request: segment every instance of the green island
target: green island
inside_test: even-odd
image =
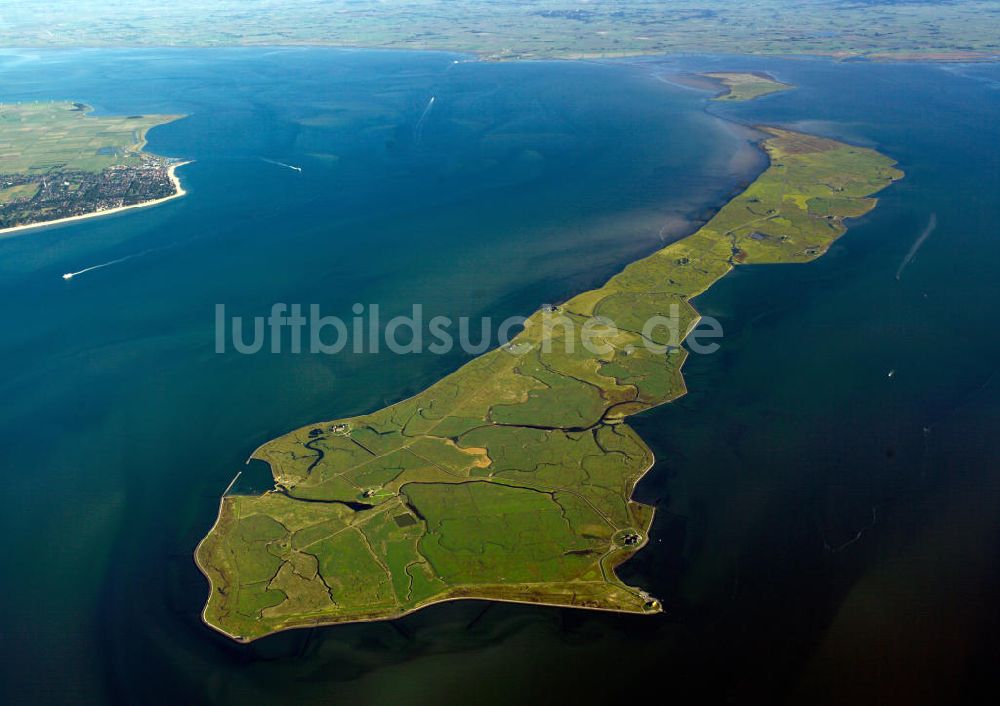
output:
[[[603,286],[534,313],[511,343],[481,355],[416,396],[366,415],[309,425],[261,445],[251,457],[269,463],[276,486],[259,496],[223,494],[216,522],[195,551],[196,562],[210,583],[203,621],[235,640],[249,641],[284,629],[398,617],[431,604],[454,599],[487,599],[645,614],[662,610],[656,598],[619,580],[615,569],[645,545],[655,510],[630,499],[635,485],[653,464],[653,454],[625,418],[680,397],[686,390],[681,368],[688,352],[680,345],[700,319],[691,301],[739,264],[806,263],[822,255],[846,230],[843,219],[860,216],[876,206],[872,195],[903,176],[892,159],[872,150],[778,128],[760,127],[770,166],[698,231],[626,267]],[[615,322],[590,334],[590,346],[583,346],[584,324],[594,316]],[[654,316],[673,323],[649,329]]]
[[[745,101],[792,89],[791,85],[780,82],[767,74],[760,72],[708,72],[701,75],[720,82],[724,86],[724,90],[713,99],[719,101]]]
[[[185,194],[174,171],[182,163],[144,152],[147,130],[183,117],[169,115],[91,116],[89,107],[81,103],[63,102],[32,102],[0,104],[0,233],[8,232],[149,205]]]

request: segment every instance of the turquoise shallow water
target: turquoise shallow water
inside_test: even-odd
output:
[[[420,302],[429,315],[517,315],[591,286],[705,216],[761,167],[760,158],[731,126],[704,113],[704,95],[659,80],[674,69],[730,68],[734,60],[713,57],[614,64],[454,64],[459,55],[312,50],[145,51],[0,53],[4,100],[75,99],[112,113],[167,112],[191,116],[151,133],[151,150],[196,161],[180,171],[190,196],[155,209],[0,240],[0,366],[0,466],[6,477],[3,691],[24,701],[466,703],[471,689],[486,703],[504,703],[542,692],[578,702],[628,698],[631,683],[661,683],[665,694],[789,698],[869,685],[926,694],[976,676],[977,657],[989,654],[996,611],[985,598],[996,585],[997,455],[987,436],[999,421],[995,383],[997,264],[990,254],[997,216],[997,71],[994,67],[872,66],[810,61],[738,61],[801,85],[801,90],[748,105],[710,108],[743,122],[781,122],[877,147],[897,158],[908,176],[821,261],[805,267],[741,269],[700,299],[701,311],[719,317],[728,333],[721,353],[688,363],[689,396],[636,422],[661,459],[638,493],[659,507],[655,541],[625,572],[666,601],[666,616],[642,619],[475,603],[443,605],[393,623],[288,633],[246,647],[231,644],[199,624],[205,586],[190,552],[213,521],[218,495],[259,442],[308,421],[360,412],[414,393],[463,361],[454,356],[215,355],[213,305],[260,316],[276,301],[318,304],[345,317],[354,302],[379,303],[388,315]],[[894,274],[933,212],[939,224],[897,281]],[[146,254],[66,283],[59,274],[149,250]],[[266,160],[303,166],[301,174]]]

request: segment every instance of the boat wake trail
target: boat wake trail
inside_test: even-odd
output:
[[[267,163],[282,167],[299,172],[302,172],[302,167],[288,164],[278,161],[262,157],[260,157],[261,160]]]
[[[414,142],[419,143],[421,139],[424,125],[428,116],[432,109],[436,101],[436,96],[432,96],[429,100],[425,108],[421,114],[414,128]]]
[[[78,271],[66,273],[61,276],[65,280],[70,280],[82,274],[107,267],[146,255],[147,254],[165,249],[164,247],[148,249],[139,253],[126,256],[88,267]]]
[[[899,281],[904,270],[908,266],[924,243],[936,228],[937,223],[936,214],[932,213],[927,225],[915,241],[897,269],[895,279]]]

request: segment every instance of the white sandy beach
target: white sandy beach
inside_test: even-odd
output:
[[[76,216],[15,226],[0,230],[0,236],[8,235],[27,230],[63,224],[81,220],[110,215],[128,210],[148,207],[157,205],[183,196],[187,193],[176,174],[176,169],[185,165],[190,164],[193,160],[172,164],[168,169],[168,175],[174,185],[175,193],[169,196],[135,204],[97,211]]]

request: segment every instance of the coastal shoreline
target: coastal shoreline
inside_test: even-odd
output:
[[[656,614],[664,610],[657,600],[655,610],[647,611],[613,608],[564,602],[543,598],[536,600],[489,595],[489,591],[476,595],[468,595],[466,591],[487,588],[482,584],[464,584],[452,585],[450,589],[424,602],[396,612],[366,615],[362,612],[353,616],[324,616],[271,628],[261,634],[250,633],[242,635],[235,634],[210,618],[209,611],[216,592],[222,592],[216,584],[216,572],[222,580],[224,576],[214,566],[203,564],[201,553],[206,541],[215,533],[223,518],[226,498],[225,492],[219,500],[217,515],[211,528],[194,549],[193,558],[198,569],[206,578],[208,585],[208,597],[201,613],[202,622],[215,631],[241,643],[249,643],[264,637],[293,629],[394,620],[434,605],[457,600],[479,600],[489,602],[504,602],[619,613],[624,614]],[[706,112],[722,122],[754,133],[749,142],[764,156],[762,170],[751,182],[727,197],[717,209],[713,209],[717,215],[728,205],[752,188],[774,165],[774,155],[768,145],[785,135],[796,135],[802,138],[826,140],[806,133],[761,125],[749,125],[737,120],[708,111],[706,105]],[[627,557],[605,568],[605,560],[613,555],[614,549],[600,559],[602,573],[607,568],[613,577],[614,581],[606,581],[632,592],[638,591],[640,598],[649,596],[643,590],[624,584],[617,575],[617,567],[644,547],[650,540],[656,507],[648,506],[652,512],[642,534],[642,541]],[[656,456],[642,438],[638,438],[650,456],[646,466],[630,483],[625,494],[625,501],[629,504],[643,505],[634,499],[634,493],[639,484],[655,466]],[[737,263],[730,259],[728,268],[722,273],[686,294],[687,302],[692,302],[733,269]],[[680,375],[680,389],[677,394],[654,402],[647,408],[651,409],[674,402],[689,392],[682,373],[683,359],[677,371]],[[254,459],[262,460],[270,466],[272,478],[276,479],[274,465],[259,452],[275,439],[271,439],[259,445],[250,455],[246,462]],[[692,230],[684,235],[678,236],[674,243],[678,243],[702,231],[705,225],[692,224]],[[695,308],[693,318],[688,324],[684,339],[696,328],[701,316]],[[514,591],[525,588],[526,584],[512,585],[504,586]],[[620,417],[616,416],[613,421],[621,422],[632,413],[624,412]],[[902,173],[898,171],[896,176],[891,176],[885,186],[902,177]],[[701,90],[713,90],[703,85],[699,86],[688,85],[687,88],[697,88]],[[821,251],[810,253],[814,258],[821,256],[826,250],[825,246]],[[866,212],[875,206],[877,199],[872,198]],[[852,216],[842,216],[838,222],[852,220]],[[833,239],[837,240],[846,230],[845,226]],[[601,420],[608,423],[612,416],[606,414]],[[412,399],[426,392],[422,391],[406,399]],[[756,264],[770,264],[766,259]],[[314,423],[299,428],[304,429],[319,423]],[[715,78],[697,74],[706,79]],[[339,418],[335,421],[343,422],[347,420]],[[839,141],[840,146],[850,146]],[[772,262],[786,262],[786,260],[775,260]]]
[[[212,42],[193,44],[151,44],[135,43],[127,45],[128,49],[147,50],[155,49],[178,50],[196,49],[207,50],[225,49],[328,50],[348,52],[363,51],[446,54],[469,57],[466,61],[478,61],[496,63],[537,62],[594,62],[696,56],[724,56],[765,60],[770,59],[816,59],[850,63],[895,64],[918,63],[945,64],[968,63],[1000,63],[1000,52],[981,49],[948,49],[932,50],[910,49],[885,49],[870,51],[856,49],[798,50],[752,50],[717,47],[701,50],[641,48],[621,50],[566,51],[562,52],[526,51],[522,53],[497,55],[497,51],[452,45],[403,45],[391,43],[349,43],[311,39],[293,40],[276,41]],[[37,51],[110,51],[125,48],[121,44],[83,41],[54,46],[50,43],[29,41],[8,46],[8,50]]]
[[[339,625],[393,621],[436,605],[461,600],[473,600],[533,606],[563,608],[611,613],[622,615],[653,615],[663,613],[662,604],[657,600],[657,609],[645,612],[547,601],[537,601],[469,595],[455,595],[439,597],[401,612],[375,617],[348,618],[341,620],[323,620],[310,624],[306,623],[287,625],[262,635],[250,637],[233,634],[210,621],[207,614],[212,596],[216,587],[209,570],[202,563],[199,557],[200,549],[221,521],[226,498],[240,476],[242,471],[235,476],[220,497],[215,521],[210,529],[193,550],[193,561],[209,584],[208,596],[200,614],[203,624],[238,643],[249,644],[260,639],[292,630],[325,627]],[[654,467],[656,462],[655,454],[649,449],[649,461],[645,468],[632,482],[628,491],[628,502],[635,502],[632,496],[636,487]],[[259,460],[267,464],[272,470],[272,478],[274,469],[270,462],[255,455],[257,451],[270,442],[263,442],[247,460],[247,464],[252,460]],[[642,541],[635,548],[636,553],[650,542],[651,531],[643,534]],[[478,584],[454,585],[457,590],[481,588]],[[686,395],[688,391],[686,385],[679,396],[660,404],[668,404]],[[656,508],[652,506],[649,523],[650,529],[655,519]],[[685,331],[685,339],[697,325],[697,320]],[[601,559],[602,570],[604,559],[616,550],[612,549]],[[634,588],[623,584],[623,588],[634,590]],[[610,567],[613,574],[616,567]]]
[[[346,618],[342,620],[318,620],[313,623],[290,624],[261,635],[249,637],[231,633],[221,626],[211,622],[207,615],[211,597],[216,588],[210,573],[199,558],[199,550],[220,522],[227,495],[241,475],[241,470],[232,480],[219,499],[217,515],[212,527],[193,550],[193,562],[209,583],[209,596],[199,615],[203,624],[237,643],[246,644],[274,635],[294,630],[327,627],[342,625],[393,621],[440,604],[464,600],[503,603],[554,608],[565,608],[628,615],[652,615],[664,613],[662,606],[658,600],[656,610],[641,612],[619,609],[542,600],[536,601],[523,599],[469,595],[445,595],[414,606],[402,612],[370,617]],[[650,462],[630,487],[629,501],[634,502],[631,498],[633,490],[655,465],[655,457],[650,450]],[[454,591],[482,588],[478,583],[452,586]],[[636,552],[646,546],[650,539],[650,533],[646,532],[641,543],[636,547]],[[653,508],[650,517],[650,528],[657,510]],[[511,587],[524,587],[532,584],[519,584]]]
[[[221,521],[227,496],[241,472],[230,483],[219,499],[216,517],[211,527],[192,552],[193,561],[208,583],[208,595],[200,613],[201,623],[239,644],[249,644],[262,638],[292,630],[364,623],[383,622],[399,619],[435,605],[461,600],[473,600],[594,611],[627,615],[652,615],[664,613],[661,602],[656,610],[645,613],[621,609],[580,605],[541,600],[536,601],[469,595],[444,595],[397,613],[372,617],[318,620],[314,622],[286,625],[262,635],[248,637],[231,633],[221,626],[213,623],[208,616],[211,598],[217,589],[210,570],[202,562],[199,555],[202,547],[216,529]],[[760,134],[751,140],[751,144],[764,156],[764,164],[752,183],[765,173],[772,163],[770,156],[763,145],[767,138],[756,126],[752,127],[716,116],[718,120],[736,127],[752,130]],[[633,495],[635,490],[656,464],[655,453],[646,445],[650,461],[631,483],[627,493],[627,503],[635,502]],[[276,482],[273,465],[257,453],[274,440],[270,439],[260,444],[248,457],[244,464],[256,459],[267,464]],[[657,509],[652,506],[647,531],[643,533],[642,541],[635,549],[635,554],[648,544],[651,538],[651,530]],[[682,378],[682,389],[677,396],[658,403],[653,408],[672,403],[688,394],[687,382]],[[744,186],[728,196],[712,211],[716,213],[749,187]],[[673,241],[678,242],[700,231],[703,225],[692,224],[694,229]],[[700,315],[688,324],[684,339],[695,329],[700,319]],[[393,404],[399,404],[420,395],[422,391]],[[474,585],[452,587],[459,590],[476,586]],[[632,590],[636,588],[622,584],[623,588]],[[704,292],[703,290],[693,294],[692,298]],[[617,577],[614,565],[610,570]]]
[[[83,220],[111,215],[134,209],[152,207],[184,196],[188,193],[184,188],[176,172],[178,168],[192,163],[194,159],[173,164],[168,169],[168,175],[175,189],[174,193],[169,196],[129,205],[108,209],[95,211],[84,214],[52,220],[14,226],[0,230],[0,237],[11,235],[29,230],[65,224]]]

